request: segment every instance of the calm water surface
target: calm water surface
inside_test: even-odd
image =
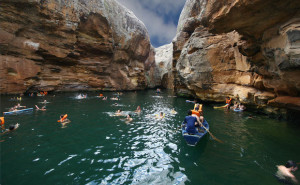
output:
[[[270,185],[279,184],[273,176],[276,170],[276,165],[285,163],[289,158],[300,162],[299,126],[271,119],[264,116],[252,114],[254,119],[249,118],[250,113],[237,113],[232,111],[214,110],[211,105],[204,105],[204,115],[210,126],[211,132],[225,143],[219,143],[215,141],[208,135],[201,140],[196,147],[187,146],[178,128],[185,116],[188,109],[193,108],[193,104],[185,102],[185,98],[179,98],[167,92],[156,95],[154,90],[136,92],[126,92],[121,96],[120,106],[112,106],[116,101],[109,100],[104,101],[96,97],[97,93],[88,93],[88,98],[80,100],[75,98],[77,93],[64,93],[42,97],[24,97],[21,104],[33,108],[35,104],[42,106],[41,102],[45,99],[50,102],[45,112],[35,110],[26,114],[13,115],[5,116],[6,126],[19,122],[21,126],[15,131],[1,135],[1,167],[0,184],[18,185],[23,184],[41,184],[45,185],[62,184],[175,184],[235,185],[256,184]],[[118,108],[128,113],[135,110],[139,104],[142,109],[141,115],[133,114],[133,122],[127,124],[118,117],[112,115]],[[1,96],[1,113],[18,102],[10,100],[11,96]],[[62,128],[58,121],[60,114],[68,113],[70,121],[66,128]],[[167,115],[161,120],[156,119],[155,115],[162,111]],[[169,112],[173,108],[179,113],[174,115]],[[103,93],[109,97],[113,97],[113,93]],[[295,172],[298,179],[300,172]]]

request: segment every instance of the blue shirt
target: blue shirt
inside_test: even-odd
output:
[[[187,123],[186,130],[188,133],[195,134],[196,132],[195,126],[195,122],[197,122],[197,121],[196,117],[190,116],[186,116],[184,120],[184,123]]]

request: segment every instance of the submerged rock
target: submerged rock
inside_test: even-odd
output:
[[[147,87],[144,72],[144,63],[148,57],[150,48],[150,40],[146,29],[143,23],[135,17],[133,13],[118,3],[114,0],[105,0],[93,1],[83,0],[67,1],[45,0],[2,0],[0,6],[1,13],[0,18],[0,54],[1,86],[0,93],[16,93],[28,91],[44,90],[49,91],[53,90],[58,91],[95,90],[124,90],[143,89]]]

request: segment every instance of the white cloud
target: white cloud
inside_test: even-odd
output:
[[[150,38],[155,47],[162,45],[170,43],[176,34],[178,14],[180,13],[186,0],[126,0],[116,0],[129,9],[134,12],[134,13],[146,26],[150,35]],[[152,41],[157,40],[157,43]]]

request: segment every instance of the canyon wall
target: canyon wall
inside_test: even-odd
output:
[[[114,0],[74,0],[70,1],[52,0],[0,0],[0,93],[19,93],[39,91],[67,91],[90,90],[129,90],[144,89],[148,86],[145,75],[145,62],[151,60],[150,51],[150,40],[144,24],[131,12]]]
[[[225,102],[225,97],[229,96],[265,113],[288,117],[291,112],[300,112],[300,10],[300,2],[291,0],[284,1],[260,0],[247,1],[239,0],[187,0],[180,17],[176,36],[173,41],[173,59],[172,64],[173,84],[175,91],[180,94],[192,95],[204,101],[210,101]]]

